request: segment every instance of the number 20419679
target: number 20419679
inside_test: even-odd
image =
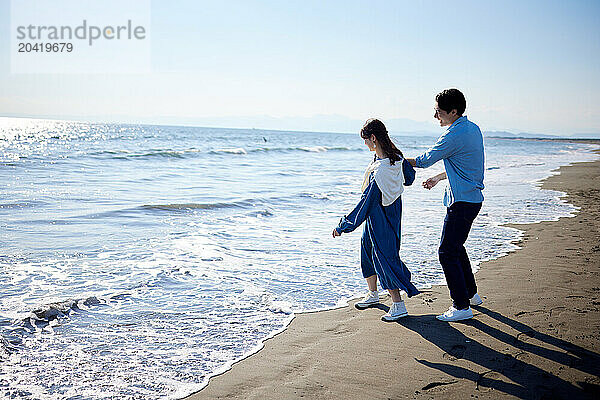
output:
[[[69,52],[73,52],[73,44],[64,42],[58,43],[39,43],[19,42],[18,45],[18,52],[21,53],[39,52],[43,53],[44,52],[48,53]]]

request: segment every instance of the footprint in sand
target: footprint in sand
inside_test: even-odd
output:
[[[466,347],[461,345],[455,345],[446,353],[444,353],[443,358],[453,361],[463,358],[464,354],[466,350]]]

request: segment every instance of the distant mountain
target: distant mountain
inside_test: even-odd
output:
[[[506,131],[484,131],[483,133],[485,137],[498,138],[526,138],[533,139],[531,138],[548,139],[600,139],[600,133],[578,133],[562,135],[554,135],[535,133],[519,132],[521,133],[514,133]]]

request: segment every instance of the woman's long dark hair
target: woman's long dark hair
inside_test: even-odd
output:
[[[391,140],[384,124],[379,119],[368,119],[361,130],[360,134],[363,139],[369,139],[373,135],[375,136],[384,153],[389,160],[391,165],[394,165],[396,161],[403,159],[403,154],[394,144]]]

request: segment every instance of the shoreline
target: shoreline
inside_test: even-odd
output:
[[[484,398],[510,397],[533,398],[551,396],[599,394],[600,380],[598,328],[600,281],[591,275],[599,264],[598,223],[588,227],[590,231],[583,239],[561,234],[590,220],[590,213],[598,212],[600,180],[600,161],[577,163],[559,168],[559,172],[543,180],[540,188],[565,192],[568,203],[580,207],[573,217],[562,217],[557,221],[509,225],[524,232],[518,243],[521,248],[495,260],[482,262],[476,277],[485,304],[474,308],[475,318],[467,322],[446,324],[435,320],[434,315],[444,311],[450,301],[446,285],[436,286],[407,301],[410,317],[388,325],[378,319],[389,306],[384,305],[358,312],[352,305],[328,310],[300,313],[282,330],[264,341],[258,350],[233,363],[231,368],[212,376],[207,386],[185,399],[222,398],[321,398],[370,396],[377,398],[400,397],[465,397],[469,394]],[[561,287],[564,303],[575,303],[586,316],[586,323],[570,323],[567,317],[568,308],[560,305],[559,296],[543,297],[564,282],[564,277],[544,282],[553,271],[523,267],[523,258],[531,265],[541,264],[542,259],[553,263],[573,257],[561,254],[570,251],[582,240],[587,244],[576,252],[577,267],[592,278],[580,283],[594,284],[590,292],[597,295],[590,310],[585,310],[586,295],[573,295],[580,285]],[[595,334],[571,337],[572,325],[589,329],[590,321],[595,328]],[[554,391],[549,391],[527,385],[537,385],[542,377]],[[546,246],[555,237],[570,243],[563,246]],[[577,361],[586,367],[577,369],[568,363]],[[511,275],[517,287],[506,287]],[[593,178],[589,183],[585,173]],[[569,343],[569,339],[582,343]],[[527,302],[533,296],[537,300]],[[519,374],[510,371],[516,368]]]

